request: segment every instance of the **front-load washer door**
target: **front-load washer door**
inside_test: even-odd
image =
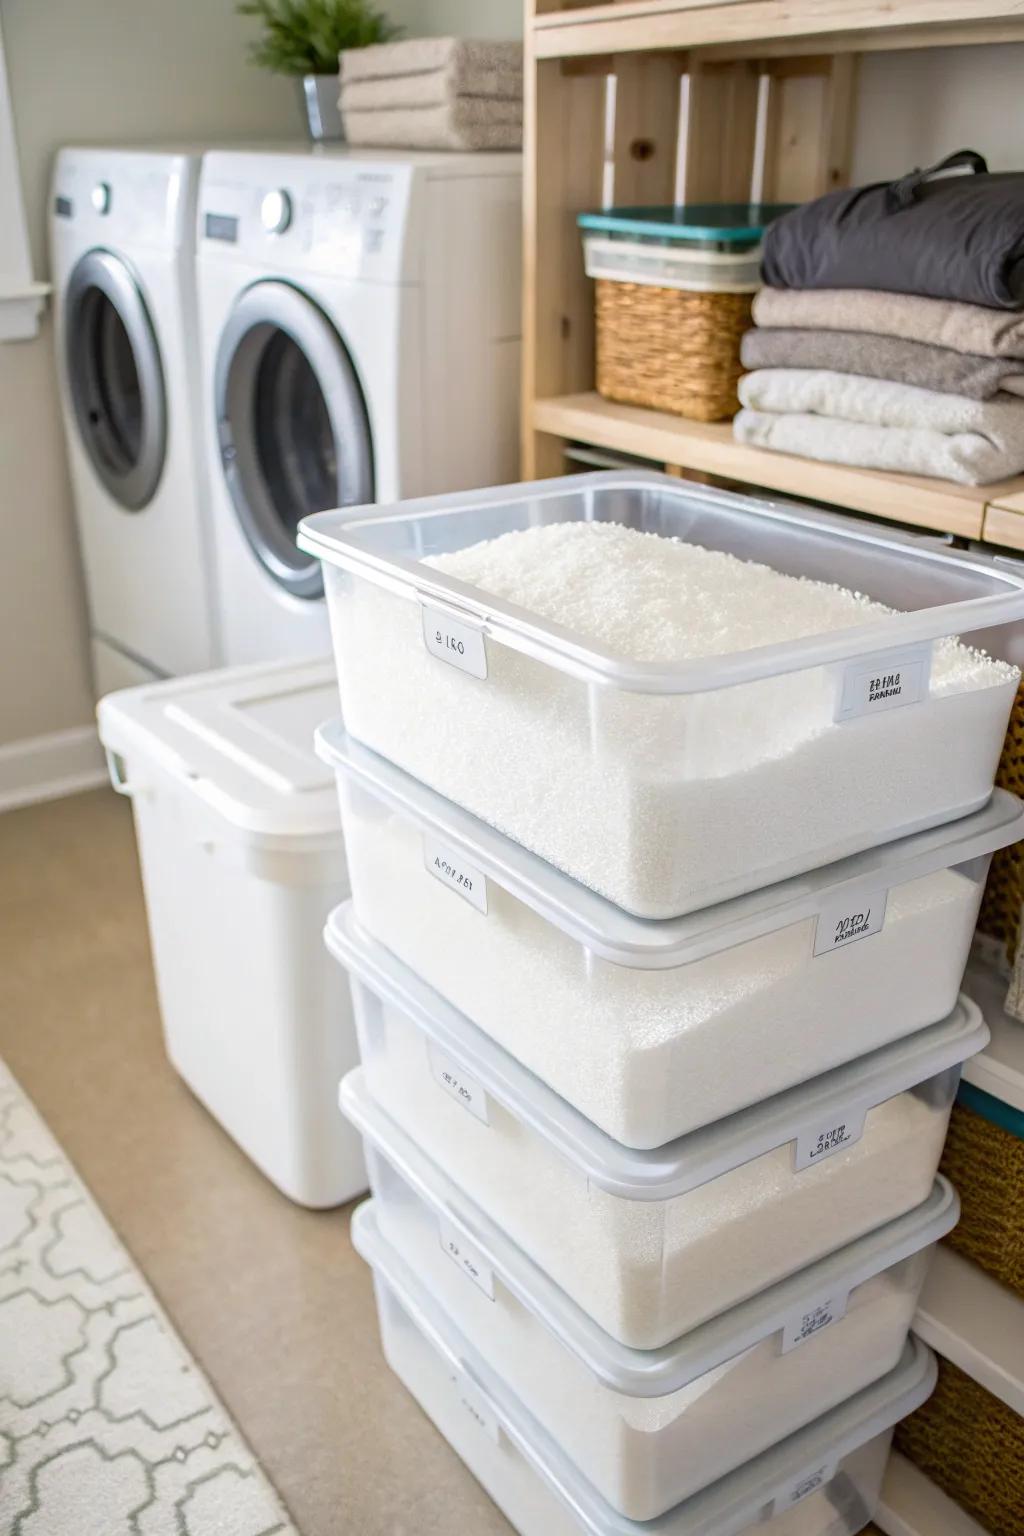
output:
[[[289,594],[309,600],[324,594],[320,563],[297,549],[296,532],[299,521],[313,512],[374,501],[374,477],[371,428],[360,382],[342,339],[321,309],[308,297],[286,283],[268,280],[255,284],[240,296],[222,332],[215,366],[214,397],[222,465],[240,527],[264,570]]]
[[[82,256],[69,275],[65,292],[64,359],[69,393],[77,429],[97,475],[113,499],[128,512],[140,512],[151,501],[164,468],[167,434],[167,409],[164,377],[158,342],[144,297],[128,263],[107,250],[95,249]]]

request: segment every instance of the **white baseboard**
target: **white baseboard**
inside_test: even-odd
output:
[[[61,797],[99,786],[108,779],[104,756],[95,726],[84,726],[0,746],[0,812],[21,806]]]

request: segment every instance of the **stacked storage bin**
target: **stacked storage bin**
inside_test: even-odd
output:
[[[935,1364],[907,1335],[931,1248],[957,1221],[957,1195],[936,1172],[961,1065],[989,1038],[976,1006],[957,995],[991,855],[1024,832],[1020,802],[991,785],[1018,673],[990,662],[983,687],[929,687],[932,647],[959,633],[973,641],[1024,614],[1021,575],[823,514],[690,488],[662,476],[614,473],[307,519],[299,542],[323,559],[345,721],[320,730],[318,748],[337,773],[353,897],[328,923],[327,946],[351,974],[362,1065],[342,1086],[343,1108],[365,1135],[374,1200],[354,1220],[355,1241],[374,1269],[385,1351],[391,1364],[520,1531],[532,1536],[657,1532],[657,1536],[853,1536],[872,1517],[893,1425],[930,1394]],[[670,664],[631,661],[423,562],[515,529],[582,520],[620,522],[866,592],[895,610],[866,625],[755,650]],[[811,760],[796,777],[775,739],[794,717]]]

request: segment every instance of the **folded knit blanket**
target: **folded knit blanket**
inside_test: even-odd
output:
[[[388,110],[342,111],[342,121],[346,139],[352,146],[373,147],[393,147],[461,151],[509,150],[522,148],[522,105],[518,102],[461,97],[438,106]]]
[[[741,360],[746,369],[788,368],[826,370],[888,380],[980,400],[990,398],[1001,391],[1024,394],[1024,360],[989,358],[923,343],[862,332],[775,328],[748,330],[741,342]]]
[[[964,303],[860,289],[818,290],[803,291],[765,287],[754,298],[753,317],[757,326],[866,332],[916,341],[981,356],[1024,358],[1024,315]]]
[[[469,90],[463,82],[480,71],[521,75],[523,68],[523,48],[521,42],[449,37],[426,37],[403,40],[343,51],[340,56],[340,76],[343,86],[353,82],[444,70],[450,72],[457,93]]]
[[[739,381],[739,395],[744,408],[734,420],[734,435],[737,441],[828,462],[938,477],[966,484],[982,484],[1016,475],[1024,468],[1024,400],[1001,397],[981,402],[901,384],[826,371],[776,369],[752,372]]]
[[[358,80],[342,85],[339,104],[342,110],[394,109],[438,105],[459,97],[498,99],[522,101],[524,76],[520,73],[468,68],[462,70],[446,66],[436,70],[377,79]]]

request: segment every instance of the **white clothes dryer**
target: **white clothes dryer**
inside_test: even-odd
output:
[[[376,152],[320,147],[289,152],[212,152],[204,158],[198,208],[197,259],[206,443],[216,559],[217,606],[226,663],[236,664],[324,653],[330,643],[319,565],[295,546],[297,523],[314,511],[470,488],[514,479],[517,464],[520,339],[521,160],[519,156]]]

